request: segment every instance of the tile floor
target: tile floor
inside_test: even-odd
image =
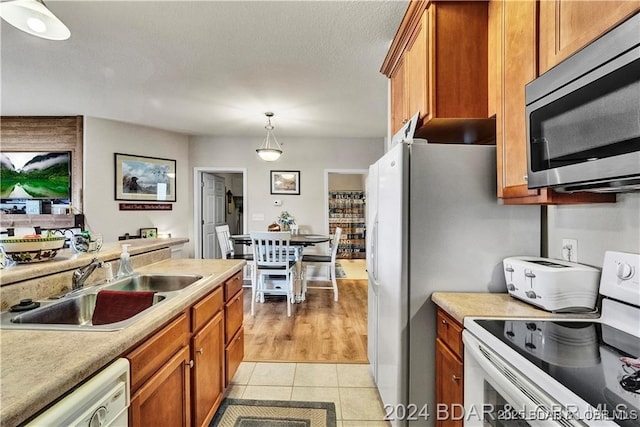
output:
[[[232,398],[275,400],[322,401],[334,402],[336,409],[337,427],[387,427],[391,424],[383,420],[384,416],[382,404],[366,364],[333,364],[242,362],[229,387],[226,396]]]

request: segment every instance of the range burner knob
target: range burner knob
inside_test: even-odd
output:
[[[535,299],[537,296],[535,292],[531,290],[527,291],[525,293],[526,296],[532,299]]]
[[[627,280],[633,277],[634,273],[634,268],[630,264],[623,262],[618,262],[617,265],[616,274],[619,279],[623,280]]]
[[[510,291],[515,291],[516,289],[515,285],[511,283],[510,282],[507,286],[507,289]]]

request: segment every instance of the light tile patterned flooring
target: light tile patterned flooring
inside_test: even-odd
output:
[[[369,365],[361,364],[278,363],[242,362],[229,387],[226,396],[232,398],[269,400],[317,401],[334,402],[336,409],[337,427],[387,427],[391,424],[383,420],[384,416],[383,407],[369,371]]]

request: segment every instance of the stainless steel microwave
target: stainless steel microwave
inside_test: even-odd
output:
[[[550,187],[563,192],[583,191],[606,192],[640,191],[640,13],[638,13],[525,86],[528,166],[528,188]]]

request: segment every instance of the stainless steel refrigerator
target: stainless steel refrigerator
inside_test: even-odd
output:
[[[496,195],[496,152],[494,146],[451,144],[431,144],[415,139],[412,144],[402,143],[396,145],[370,167],[366,189],[367,225],[367,268],[369,277],[368,318],[368,354],[374,378],[385,405],[400,405],[403,410],[413,403],[419,409],[427,405],[430,415],[408,423],[412,425],[432,425],[435,420],[435,359],[436,311],[430,297],[434,291],[462,292],[507,292],[501,264],[504,257],[518,255],[540,255],[541,229],[541,208],[536,206],[502,206]],[[395,420],[392,425],[406,425],[405,421]]]

